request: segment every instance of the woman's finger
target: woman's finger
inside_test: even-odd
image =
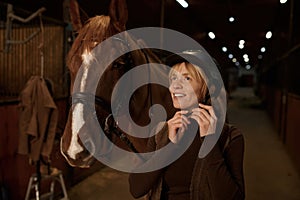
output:
[[[186,110],[179,110],[181,111],[177,111],[174,116],[175,118],[175,116],[179,116],[187,114],[189,112]]]
[[[208,120],[209,121],[211,117],[211,116],[208,112],[207,110],[200,108],[196,108],[195,110],[194,108],[191,116],[196,116],[197,118],[197,115],[200,119],[204,120]]]
[[[216,119],[216,116],[214,110],[212,106],[199,103],[200,108],[203,108],[208,111],[211,116],[215,119]]]

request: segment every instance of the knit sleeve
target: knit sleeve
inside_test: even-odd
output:
[[[147,194],[154,188],[156,188],[158,184],[160,184],[161,179],[163,171],[163,169],[159,169],[157,170],[145,173],[130,173],[129,176],[129,182],[130,192],[134,198],[138,198],[142,197]],[[154,151],[162,147],[168,143],[168,136],[167,132],[168,130],[166,125],[164,124],[160,124],[155,130],[159,130],[155,136],[149,139],[149,141],[147,147],[147,151],[149,152]]]
[[[244,180],[243,171],[244,147],[244,139],[242,135],[238,129],[234,129],[229,135],[230,139],[228,144],[224,152],[222,150],[219,145],[216,145],[212,151],[212,155],[207,155],[212,157],[208,158],[207,169],[208,182],[211,192],[213,199],[236,200],[241,200],[245,198]]]

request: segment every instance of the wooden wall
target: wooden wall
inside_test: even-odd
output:
[[[286,147],[287,151],[294,163],[300,175],[300,134],[299,136],[300,125],[299,121],[300,117],[300,96],[292,93],[288,93],[286,100],[286,104],[281,103],[284,101],[282,95],[282,91],[278,88],[273,87],[264,85],[260,88],[262,88],[261,93],[264,99],[268,114],[269,114],[277,131],[278,135]]]
[[[282,104],[281,106],[282,100],[282,93],[280,89],[271,87],[264,87],[268,89],[267,90],[265,93],[266,97],[266,102],[267,100],[266,107],[267,111],[269,114],[271,118],[278,133],[278,134],[282,134],[280,133],[281,127],[282,113]]]
[[[18,96],[23,87],[32,75],[42,75],[53,83],[56,97],[61,97],[65,95],[67,87],[61,87],[67,85],[67,72],[64,59],[65,55],[64,51],[64,26],[60,25],[54,25],[50,24],[44,25],[44,33],[42,34],[38,25],[38,24],[26,26],[14,25],[12,29],[12,36],[11,40],[22,41],[31,34],[39,31],[39,34],[29,41],[23,44],[11,44],[8,51],[5,51],[6,47],[5,33],[6,29],[0,27],[0,97],[1,97],[0,101],[15,100]],[[43,43],[43,55],[44,61],[42,74],[41,49],[38,47]]]
[[[299,132],[300,126],[300,97],[299,95],[289,94],[288,93],[287,102],[287,110],[286,117],[287,115],[285,133],[286,131],[285,139],[285,143],[287,147],[288,151],[296,165],[300,175],[300,136]]]
[[[19,128],[18,127],[18,120],[19,116],[17,103],[9,103],[11,104],[0,105],[0,180],[0,184],[4,185],[8,191],[9,199],[14,200],[24,199],[29,179],[32,173],[35,173],[36,169],[35,166],[29,164],[29,161],[27,156],[17,154]],[[52,166],[57,168],[63,171],[65,183],[68,188],[77,183],[104,166],[97,162],[91,169],[84,169],[74,168],[69,166],[60,152],[59,145],[60,139],[66,120],[68,99],[61,99],[56,101],[59,111],[59,121],[56,138],[51,156]],[[56,192],[60,194],[60,191]]]
[[[42,16],[43,28],[43,33],[41,30],[41,26],[39,17],[27,23],[21,23],[16,20],[13,21],[9,40],[16,41],[24,41],[33,33],[37,32],[37,35],[24,43],[12,44],[7,46],[7,39],[5,34],[7,29],[6,24],[6,4],[0,3],[0,187],[4,186],[8,192],[9,200],[15,200],[24,199],[29,177],[36,172],[35,166],[30,165],[27,156],[17,154],[19,129],[18,124],[19,115],[18,108],[18,97],[24,86],[31,76],[41,75],[53,84],[53,95],[59,110],[59,123],[57,129],[56,138],[51,156],[52,162],[52,166],[62,170],[67,188],[77,183],[95,171],[103,167],[103,165],[99,163],[94,164],[90,169],[85,169],[73,168],[69,166],[60,152],[59,145],[65,124],[68,111],[69,98],[69,76],[65,61],[66,53],[70,45],[65,38],[68,31],[65,23]],[[18,8],[14,8],[14,13],[18,16],[28,16],[33,13]],[[41,51],[42,49],[44,61],[42,66],[42,60]],[[42,190],[46,187],[42,185]]]

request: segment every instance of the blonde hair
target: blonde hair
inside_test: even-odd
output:
[[[199,91],[195,91],[197,95],[198,99],[198,101],[202,101],[205,98],[208,91],[208,88],[206,83],[207,79],[206,76],[201,68],[198,66],[188,62],[183,62],[186,64],[182,65],[182,63],[178,63],[172,66],[171,70],[169,74],[169,80],[171,79],[172,75],[183,68],[186,68],[187,70],[196,81],[200,84],[200,88]]]

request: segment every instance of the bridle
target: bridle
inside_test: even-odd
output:
[[[98,115],[96,111],[95,110],[95,104],[103,109],[108,113],[109,113],[107,117],[105,118],[104,129],[105,134],[108,135],[111,133],[115,134],[118,137],[123,141],[132,152],[137,153],[139,152],[137,150],[126,134],[123,133],[118,126],[118,124],[113,117],[112,111],[111,109],[111,105],[102,98],[96,95],[90,93],[84,92],[77,92],[72,94],[72,98],[71,101],[72,105],[74,105],[80,103],[87,107],[90,111],[92,111],[93,116],[98,120]],[[113,39],[122,43],[123,45],[124,43],[127,48],[129,48],[129,46],[128,42],[120,38],[114,36]],[[127,66],[131,65],[131,59],[129,55],[130,54],[125,54],[126,56],[124,65]],[[122,107],[122,105],[118,105],[118,107]]]
[[[72,105],[79,103],[81,103],[85,106],[88,107],[89,110],[93,111],[92,115],[93,113],[94,118],[98,120],[98,115],[94,108],[92,107],[95,105],[99,106],[103,109],[108,113],[109,113],[104,122],[104,131],[107,136],[111,133],[115,134],[118,137],[128,146],[130,150],[136,153],[139,153],[133,144],[126,135],[122,132],[118,126],[118,123],[114,120],[113,115],[110,108],[110,104],[109,104],[104,100],[102,98],[95,95],[89,94],[91,93],[77,92],[79,93],[74,93],[72,96]],[[93,101],[95,104],[93,105]],[[94,97],[94,101],[93,100]]]

